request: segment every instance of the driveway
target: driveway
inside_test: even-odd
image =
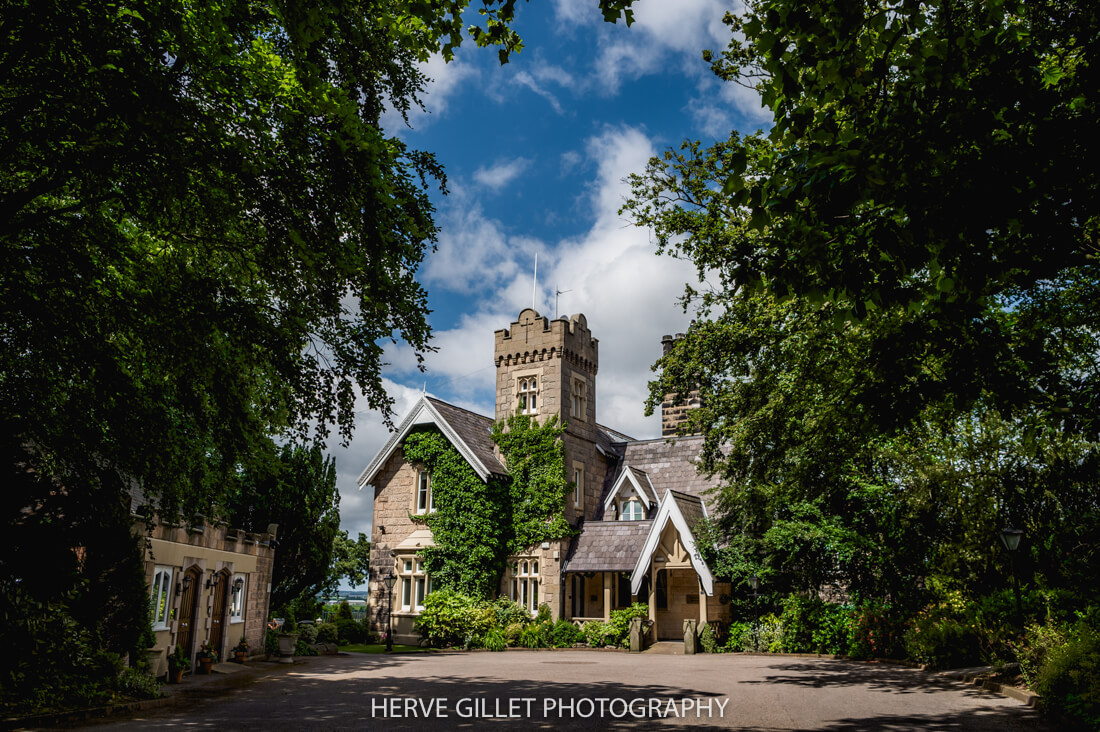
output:
[[[1043,724],[1035,711],[1014,700],[932,676],[915,669],[810,658],[730,655],[661,656],[592,651],[510,651],[503,653],[441,653],[386,656],[352,654],[311,659],[258,677],[255,682],[215,697],[188,699],[186,705],[167,708],[87,729],[368,729],[405,730],[477,728],[490,725],[495,729],[568,729],[647,728],[670,725],[751,730],[1054,730]]]

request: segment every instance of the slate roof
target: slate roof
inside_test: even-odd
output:
[[[669,491],[672,499],[676,504],[687,524],[690,531],[694,534],[697,526],[706,516],[701,498],[676,491]]]
[[[623,444],[623,462],[631,468],[646,474],[657,493],[657,500],[662,501],[667,490],[673,490],[687,495],[700,497],[704,502],[710,502],[706,492],[720,483],[720,477],[706,478],[697,471],[695,461],[701,450],[703,438],[699,436],[680,437],[628,442]],[[621,470],[621,466],[616,471],[615,480]]]
[[[494,444],[491,439],[492,419],[429,396],[424,397],[457,433],[470,449],[491,473],[499,475],[506,475],[507,471],[494,454]]]
[[[642,521],[593,521],[585,522],[580,535],[574,538],[563,572],[632,571],[651,527],[652,519]]]

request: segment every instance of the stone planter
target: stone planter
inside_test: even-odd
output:
[[[293,658],[297,641],[299,637],[299,633],[282,633],[278,634],[279,656],[278,662],[288,664],[293,663]]]
[[[163,649],[155,648],[146,648],[148,670],[150,674],[156,677],[160,675],[160,662],[164,652]]]

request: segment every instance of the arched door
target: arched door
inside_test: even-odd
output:
[[[201,587],[200,582],[202,574],[201,570],[196,567],[192,567],[185,573],[183,581],[184,587],[180,607],[180,618],[177,631],[177,644],[181,649],[185,658],[191,659],[194,651],[193,645],[197,606],[197,601]]]
[[[217,653],[220,661],[224,656],[223,645],[229,583],[229,575],[224,572],[214,574],[212,579],[215,583],[213,607],[209,645]]]

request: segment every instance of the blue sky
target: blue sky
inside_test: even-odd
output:
[[[386,348],[385,384],[400,419],[423,391],[486,415],[493,415],[493,331],[507,326],[531,302],[534,259],[539,254],[535,309],[553,318],[555,290],[561,290],[559,314],[584,313],[601,346],[596,398],[599,421],[640,439],[659,435],[659,420],[642,415],[651,365],[659,355],[661,335],[683,331],[690,319],[677,302],[686,282],[697,280],[692,264],[656,254],[651,235],[616,214],[627,196],[626,175],[643,170],[648,158],[687,139],[724,139],[734,127],[746,133],[768,124],[755,92],[716,79],[700,56],[704,47],[719,52],[730,39],[722,14],[738,9],[731,0],[640,0],[633,26],[604,24],[595,0],[538,0],[518,5],[516,27],[526,46],[502,67],[494,50],[465,45],[449,65],[433,58],[424,69],[433,80],[424,99],[426,112],[411,114],[409,127],[396,115],[387,116],[383,125],[415,148],[432,151],[447,170],[449,196],[434,195],[440,246],[427,256],[419,276],[428,292],[436,353],[428,354],[422,374],[408,348],[400,344]],[[356,478],[389,436],[379,414],[358,411],[355,437],[349,446],[329,445],[337,463],[343,529],[370,534],[372,494],[357,489]]]

